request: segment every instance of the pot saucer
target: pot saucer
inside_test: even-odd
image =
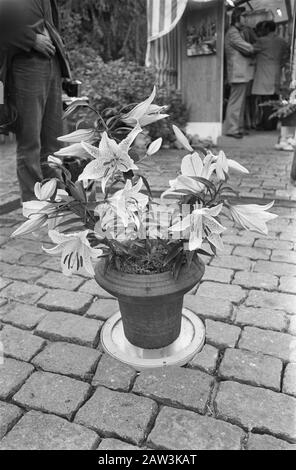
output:
[[[181,331],[179,337],[173,343],[166,347],[158,349],[142,349],[131,344],[125,337],[120,312],[118,312],[108,319],[101,331],[101,341],[104,351],[116,359],[126,364],[131,366],[138,371],[146,369],[176,365],[181,366],[186,364],[202,349],[205,339],[205,326],[198,316],[186,308],[182,309],[182,316]]]

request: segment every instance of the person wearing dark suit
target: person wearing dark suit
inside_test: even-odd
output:
[[[59,148],[57,137],[62,134],[62,78],[70,78],[71,74],[64,45],[59,33],[59,18],[56,0],[0,0],[0,42],[2,69],[2,78],[5,82],[5,97],[16,108],[17,118],[14,128],[17,144],[17,174],[21,191],[22,202],[35,199],[34,190],[35,183],[55,175],[53,171],[47,164],[47,157]]]
[[[225,49],[227,68],[227,75],[228,81],[231,87],[230,91],[230,95],[227,107],[224,129],[226,135],[237,138],[242,138],[244,131],[244,121],[245,107],[248,85],[253,76],[254,70],[254,65],[252,60],[255,50],[253,46],[243,38],[243,30],[244,26],[241,21],[242,12],[239,8],[232,13],[231,25],[225,36]]]

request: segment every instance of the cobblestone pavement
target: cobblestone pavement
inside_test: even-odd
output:
[[[269,224],[270,232],[266,237],[237,230],[230,221],[222,221],[230,227],[224,238],[225,252],[207,262],[205,275],[200,286],[185,297],[185,306],[197,313],[206,324],[206,344],[187,366],[145,371],[140,373],[110,358],[101,349],[99,335],[103,324],[117,309],[117,302],[86,276],[64,277],[60,272],[59,260],[42,252],[39,241],[48,242],[42,234],[37,242],[31,235],[15,240],[7,238],[22,218],[20,209],[1,216],[0,252],[2,277],[0,283],[0,331],[4,352],[4,360],[0,367],[0,449],[190,449],[194,450],[205,449],[296,449],[296,212],[295,193],[288,183],[288,172],[292,156],[284,153],[277,155],[272,150],[273,142],[262,144],[263,137],[257,136],[242,143],[223,141],[223,148],[251,168],[251,176],[237,181],[241,190],[265,200],[277,196],[278,204],[274,210],[280,216]],[[153,187],[163,189],[165,176],[177,170],[176,157],[169,171],[166,159],[166,173]],[[163,153],[159,158],[159,166],[165,168]]]

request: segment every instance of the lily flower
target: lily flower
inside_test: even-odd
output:
[[[37,182],[34,187],[34,191],[36,196],[38,200],[42,201],[46,201],[50,199],[52,197],[56,190],[57,184],[57,180],[53,178],[49,180],[49,181],[42,185],[40,182]]]
[[[141,192],[140,191],[143,185],[143,181],[141,177],[138,182],[133,186],[131,180],[127,180],[125,186],[122,190],[117,191],[114,195],[109,198],[109,202],[116,213],[116,214],[122,221],[126,228],[130,222],[134,222],[137,227],[139,227],[139,220],[136,214],[140,211],[143,211],[146,207],[149,201],[149,197]]]
[[[84,267],[87,272],[92,276],[94,276],[94,269],[90,259],[96,259],[102,255],[103,250],[91,247],[87,237],[89,230],[70,234],[63,234],[55,230],[49,230],[48,234],[51,239],[57,246],[48,249],[43,247],[44,251],[50,254],[62,254],[61,261],[62,270],[63,274],[69,276],[74,272],[78,272]]]
[[[150,96],[144,101],[140,103],[136,106],[128,113],[121,115],[121,121],[128,125],[134,126],[138,123],[143,127],[162,119],[168,117],[168,114],[161,114],[167,108],[163,106],[151,105],[154,99],[156,94],[156,90],[155,85]]]
[[[215,155],[210,152],[207,153],[211,155],[213,161],[216,162],[216,172],[218,179],[224,181],[225,179],[225,175],[228,175],[230,169],[232,169],[245,174],[248,174],[249,172],[246,168],[234,160],[226,158],[226,157],[225,153],[221,150],[218,155]]]
[[[36,183],[34,187],[34,190],[37,200],[27,201],[23,202],[23,216],[29,219],[20,226],[10,237],[15,237],[31,233],[37,230],[43,226],[47,225],[52,229],[60,219],[58,208],[56,203],[64,201],[70,201],[71,199],[65,191],[60,189],[57,190],[55,199],[55,204],[46,200],[51,197],[56,190],[56,180],[52,179],[43,185]]]
[[[105,131],[103,134],[98,148],[84,142],[82,142],[82,145],[87,152],[94,158],[84,169],[84,170],[77,180],[98,180],[102,179],[102,189],[105,193],[105,188],[108,181],[117,172],[127,172],[130,170],[137,170],[138,168],[128,154],[130,147],[137,136],[142,130],[138,123],[137,126],[129,133],[127,137],[118,144],[117,144],[115,140],[109,138]]]
[[[75,131],[66,135],[58,137],[58,140],[62,142],[71,143],[80,143],[81,141],[90,142],[94,140],[95,134],[95,130],[91,128],[89,129],[78,129]]]
[[[64,157],[64,156],[73,157],[78,157],[82,159],[87,159],[89,158],[89,154],[84,148],[81,143],[74,143],[69,146],[62,148],[54,153],[55,156]]]
[[[185,149],[191,152],[193,152],[193,149],[190,144],[187,138],[183,133],[177,126],[173,125],[172,127],[177,140]]]
[[[219,250],[221,246],[220,239],[220,235],[226,228],[221,225],[214,217],[217,217],[222,210],[223,204],[220,204],[212,208],[201,208],[197,206],[194,210],[180,221],[173,225],[169,230],[173,232],[189,232],[189,242],[188,247],[190,252],[201,248],[204,238],[211,236],[210,240]]]
[[[262,234],[267,235],[268,231],[266,224],[268,221],[279,217],[275,214],[267,212],[274,204],[274,201],[266,205],[262,206],[255,204],[241,205],[237,205],[229,206],[230,212],[233,219],[246,230],[250,230],[258,232]]]
[[[193,178],[197,177],[202,178],[209,180],[212,174],[216,167],[216,165],[213,161],[213,156],[209,154],[202,160],[198,153],[194,151],[194,153],[186,155],[182,160],[181,167],[181,174],[175,180],[169,180],[170,188],[163,193],[161,197],[166,197],[167,195],[174,194],[174,191],[178,191],[181,195],[187,194],[188,190],[193,193],[197,193],[201,191],[205,188],[204,184],[197,181]]]

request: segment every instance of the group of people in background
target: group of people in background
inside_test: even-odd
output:
[[[276,34],[276,25],[274,21],[262,21],[253,29],[245,24],[244,17],[245,10],[242,6],[233,10],[230,26],[225,36],[225,51],[227,67],[227,76],[230,92],[225,118],[224,133],[231,137],[240,139],[248,133],[248,129],[253,128],[260,130],[272,130],[277,128],[277,119],[270,119],[272,107],[265,104],[279,99],[283,69],[289,60],[289,46],[285,40]],[[295,135],[295,125],[282,129],[279,141],[276,145],[276,149],[292,151],[296,144]]]

